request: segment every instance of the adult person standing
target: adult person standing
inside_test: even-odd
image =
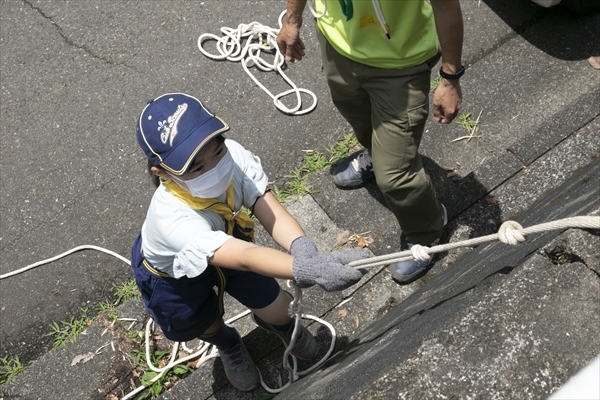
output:
[[[437,198],[431,181],[424,169],[418,151],[429,109],[430,74],[433,66],[442,58],[440,73],[442,79],[434,94],[434,120],[447,125],[455,118],[460,108],[462,96],[459,78],[465,73],[462,64],[463,21],[459,0],[430,0],[431,5],[423,0],[398,1],[388,0],[316,0],[314,11],[324,70],[334,105],[353,128],[354,134],[364,149],[349,156],[340,164],[334,174],[334,182],[340,189],[352,189],[364,186],[374,178],[396,218],[407,240],[401,240],[401,250],[409,249],[414,244],[429,246],[437,244],[447,221],[446,209]],[[276,41],[287,62],[301,60],[305,54],[305,46],[300,37],[303,13],[307,0],[287,0],[287,12]],[[391,270],[393,278],[400,283],[410,283],[426,273],[431,261],[412,260],[393,264]]]

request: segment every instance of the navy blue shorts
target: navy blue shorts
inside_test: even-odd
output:
[[[169,340],[180,342],[188,341],[198,337],[219,318],[224,315],[223,300],[223,291],[228,293],[246,307],[259,309],[270,305],[279,295],[280,287],[276,279],[254,273],[210,266],[200,276],[193,278],[184,277],[177,279],[167,276],[160,276],[144,258],[141,249],[141,235],[138,235],[133,247],[131,263],[137,285],[140,291],[147,311]]]

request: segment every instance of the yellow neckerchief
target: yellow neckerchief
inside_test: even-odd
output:
[[[169,178],[168,180],[161,181],[170,193],[189,206],[194,209],[199,210],[209,209],[219,214],[223,219],[227,227],[227,234],[233,237],[234,228],[237,223],[240,231],[253,240],[254,238],[254,224],[250,217],[244,212],[234,212],[234,191],[233,178],[226,192],[226,204],[214,198],[210,199],[201,198],[192,196],[189,192],[183,189]]]

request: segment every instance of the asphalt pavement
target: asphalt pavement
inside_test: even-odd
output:
[[[0,165],[3,173],[0,231],[0,275],[85,244],[101,246],[129,258],[130,246],[141,225],[152,191],[143,155],[135,140],[135,121],[147,100],[167,92],[186,92],[197,96],[231,125],[230,137],[258,155],[273,184],[282,187],[308,150],[323,150],[351,130],[332,106],[321,71],[318,43],[308,14],[302,34],[307,47],[307,57],[284,70],[297,86],[313,91],[319,100],[316,110],[304,116],[289,116],[275,109],[270,98],[246,75],[239,63],[209,60],[197,48],[197,38],[207,32],[219,35],[219,28],[257,21],[275,28],[285,2],[261,1],[101,1],[72,2],[7,0],[0,3],[0,52],[2,137]],[[575,16],[560,6],[544,9],[526,0],[510,2],[462,0],[465,25],[463,111],[480,120],[479,137],[451,142],[467,133],[458,125],[428,124],[421,148],[426,167],[450,215],[448,240],[455,241],[496,232],[501,222],[526,215],[559,187],[567,185],[600,157],[600,72],[591,66],[588,57],[600,55],[600,15]],[[95,251],[83,251],[16,276],[0,280],[0,357],[17,355],[26,364],[45,358],[64,358],[95,345],[80,343],[69,353],[51,353],[50,324],[91,312],[112,292],[112,286],[132,278],[128,266],[112,257]],[[353,192],[336,190],[329,171],[322,171],[308,180],[316,192],[301,202],[287,205],[318,240],[321,251],[332,249],[340,232],[363,233],[374,240],[368,248],[377,256],[398,250],[400,229],[374,184]],[[386,268],[371,272],[361,287],[369,287],[374,302],[361,311],[359,326],[335,317],[335,306],[355,292],[328,294],[314,289],[306,298],[307,305],[339,323],[339,335],[348,341],[418,290],[425,290],[462,257],[467,250],[445,254],[426,277],[406,287],[392,283]],[[254,72],[274,94],[288,89],[277,74]],[[583,365],[580,359],[541,393],[549,394]],[[206,398],[227,385],[210,374],[211,383]],[[592,189],[586,214],[599,207],[600,195]],[[34,375],[39,382],[54,374],[40,363]],[[598,271],[590,275],[590,282],[598,284]],[[591,181],[597,182],[597,169],[592,169]],[[262,234],[258,242],[273,246]],[[105,360],[104,369],[111,370],[111,360]],[[41,394],[34,386],[28,395]],[[249,324],[246,333],[257,335]],[[77,382],[77,372],[67,373]]]

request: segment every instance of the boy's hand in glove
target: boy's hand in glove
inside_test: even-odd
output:
[[[311,257],[319,255],[317,247],[315,243],[309,238],[305,236],[300,236],[295,239],[291,243],[289,252],[292,256],[297,257]]]
[[[360,249],[353,249],[348,251],[336,252],[324,255],[315,255],[310,257],[302,256],[295,256],[292,266],[296,284],[301,288],[305,288],[317,284],[327,291],[335,291],[342,290],[352,285],[360,280],[363,274],[360,270],[354,268],[347,265],[349,262],[366,258],[367,254]]]

